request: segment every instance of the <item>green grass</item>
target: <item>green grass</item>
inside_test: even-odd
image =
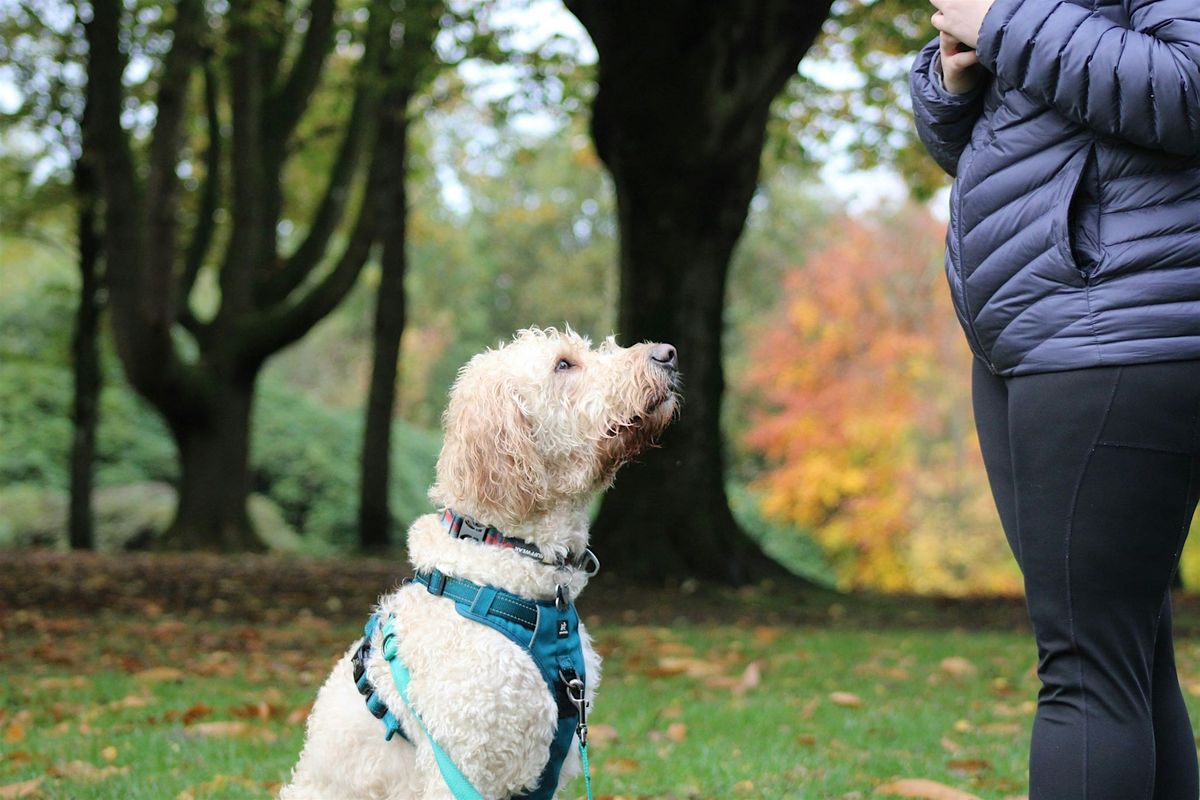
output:
[[[989,800],[1022,796],[1031,703],[1035,693],[1032,643],[1021,633],[909,630],[864,631],[821,628],[677,625],[620,627],[605,623],[594,632],[605,661],[605,676],[592,717],[595,794],[612,798],[867,798],[881,784],[897,778],[929,778]],[[356,624],[333,625],[307,615],[284,627],[209,622],[163,614],[150,604],[145,615],[60,616],[19,611],[3,620],[0,665],[0,788],[41,778],[35,799],[182,800],[269,798],[293,764],[302,742],[302,717],[332,661],[357,632]],[[1190,641],[1179,646],[1181,669],[1187,688],[1200,667],[1200,647]],[[80,761],[113,774],[78,775]],[[579,781],[565,797],[583,796]]]

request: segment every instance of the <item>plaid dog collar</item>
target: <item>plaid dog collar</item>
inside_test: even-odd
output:
[[[564,558],[560,557],[554,562],[547,561],[545,555],[538,546],[523,539],[507,536],[497,529],[483,524],[469,517],[458,514],[451,509],[445,509],[442,515],[442,522],[451,536],[457,539],[469,539],[515,551],[521,555],[540,562],[561,567],[568,566],[584,570],[590,577],[599,571],[599,561],[591,550],[586,548],[582,554]]]

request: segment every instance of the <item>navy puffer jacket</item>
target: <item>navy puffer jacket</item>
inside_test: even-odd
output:
[[[977,54],[992,78],[973,94],[954,96],[942,88],[937,41],[924,48],[913,65],[911,84],[918,132],[934,159],[956,179],[952,190],[946,266],[957,312],[975,352],[996,374],[1013,375],[1164,360],[1200,359],[1200,2],[1196,0],[996,0],[985,18]]]

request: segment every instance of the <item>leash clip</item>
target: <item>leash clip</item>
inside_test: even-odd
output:
[[[569,601],[567,597],[567,590],[565,584],[559,583],[556,588],[555,607],[560,612],[565,612],[569,607]]]
[[[564,680],[568,700],[576,707],[579,717],[577,732],[581,745],[587,747],[588,728],[586,722],[588,702],[585,696],[585,684],[578,676],[567,680],[565,675],[560,672],[560,679]]]

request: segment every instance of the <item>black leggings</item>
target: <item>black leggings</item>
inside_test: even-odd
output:
[[[1176,674],[1171,628],[1170,587],[1200,490],[1200,360],[1082,370],[1007,378],[994,377],[977,361],[973,381],[975,416],[985,463],[1006,536],[1024,574],[1027,603],[1039,653],[1038,674],[1042,682],[1031,747],[1029,800],[1196,800],[1200,794],[1195,740]]]

